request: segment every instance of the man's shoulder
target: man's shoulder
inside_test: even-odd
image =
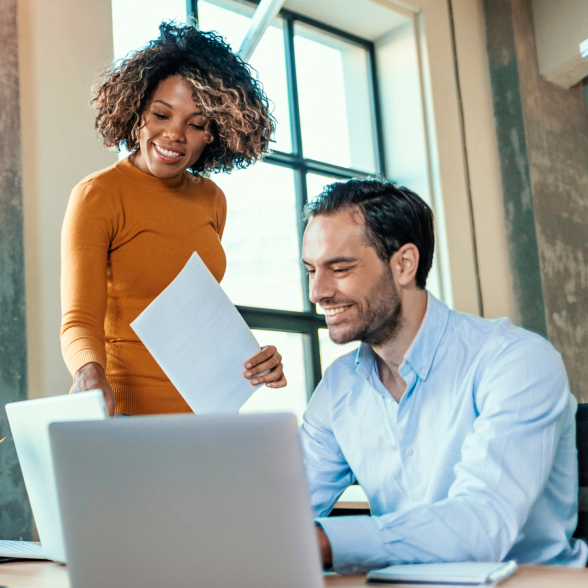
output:
[[[521,359],[527,357],[535,362],[541,361],[561,363],[561,356],[548,340],[542,336],[529,330],[512,324],[509,318],[487,319],[451,310],[448,326],[448,343],[469,348],[473,352],[484,357],[489,361],[503,359],[507,359],[511,356],[515,355]]]

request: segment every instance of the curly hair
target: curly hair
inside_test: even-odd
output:
[[[145,112],[159,83],[170,76],[181,76],[192,86],[194,99],[207,119],[205,128],[207,145],[199,159],[189,169],[192,173],[229,171],[244,168],[267,153],[271,136],[275,128],[275,121],[269,110],[269,103],[261,84],[252,73],[252,69],[233,53],[221,37],[212,32],[201,32],[195,23],[182,24],[163,22],[159,27],[160,37],[141,50],[132,52],[123,59],[104,69],[92,92],[91,103],[97,111],[95,126],[106,147],[125,148],[134,152],[139,146],[139,133]]]

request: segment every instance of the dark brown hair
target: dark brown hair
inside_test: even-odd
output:
[[[314,216],[324,214],[333,214],[339,211],[353,207],[361,211],[365,224],[365,234],[367,242],[374,247],[381,260],[387,263],[395,252],[407,243],[413,243],[419,250],[419,263],[415,280],[418,287],[424,289],[429,272],[432,266],[435,242],[434,229],[434,216],[430,207],[415,193],[408,189],[386,181],[353,179],[346,182],[338,182],[326,186],[321,194],[305,206],[305,218],[307,222]]]

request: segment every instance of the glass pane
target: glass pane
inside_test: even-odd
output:
[[[272,344],[276,346],[283,358],[284,371],[288,383],[285,388],[275,389],[263,387],[255,392],[240,410],[241,413],[269,412],[290,412],[294,414],[300,425],[307,402],[307,393],[306,372],[304,362],[304,335],[293,333],[270,331],[252,330],[260,346]]]
[[[359,347],[360,343],[356,341],[340,345],[334,343],[329,336],[328,329],[324,329],[320,328],[319,333],[320,352],[321,360],[321,366],[323,373],[337,359],[343,355],[355,350]]]
[[[164,20],[174,19],[181,23],[186,21],[186,0],[167,0],[163,3],[159,0],[112,0],[113,37],[114,43],[114,53],[115,61],[124,57],[131,51],[142,48],[150,41],[159,37],[159,24]]]
[[[230,46],[233,52],[237,52],[249,28],[254,9],[235,2],[219,0],[213,2],[209,2],[202,0],[198,0],[198,18],[200,29],[204,31],[214,31],[221,35]]]
[[[337,182],[346,181],[339,179],[313,173],[306,173],[307,193],[307,197],[308,201],[311,201],[321,193],[327,185]]]
[[[295,24],[295,53],[304,157],[371,172],[376,172],[376,162],[368,72],[369,62],[367,50],[305,25]]]
[[[281,19],[276,19],[266,32],[256,49],[250,61],[250,65],[257,71],[266,93],[271,102],[270,107],[277,122],[275,141],[272,145],[272,149],[287,152],[292,152],[290,117],[289,113],[283,26]],[[199,23],[202,30],[213,30],[223,36],[234,52],[238,51],[251,23],[251,18],[254,12],[252,8],[228,0],[219,0],[215,3],[207,2],[200,0],[198,4]]]
[[[222,283],[223,288],[234,304],[297,311],[304,311],[296,201],[294,183],[294,172],[289,169],[265,163],[259,163],[247,169],[235,171],[231,174],[219,174],[212,177],[225,193],[228,203],[228,218],[222,241],[227,257],[227,271]]]

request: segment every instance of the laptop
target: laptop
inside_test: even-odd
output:
[[[130,587],[159,588],[163,586],[221,588],[323,588],[319,556],[296,421],[293,416],[285,414],[258,414],[254,415],[194,415],[51,424],[49,428],[72,588]]]
[[[53,422],[61,421],[105,419],[107,414],[102,391],[91,391],[6,404],[6,411],[29,499],[39,535],[41,545],[33,542],[17,541],[0,541],[0,557],[24,559],[34,559],[45,558],[65,563],[66,559],[49,438],[48,425]]]

